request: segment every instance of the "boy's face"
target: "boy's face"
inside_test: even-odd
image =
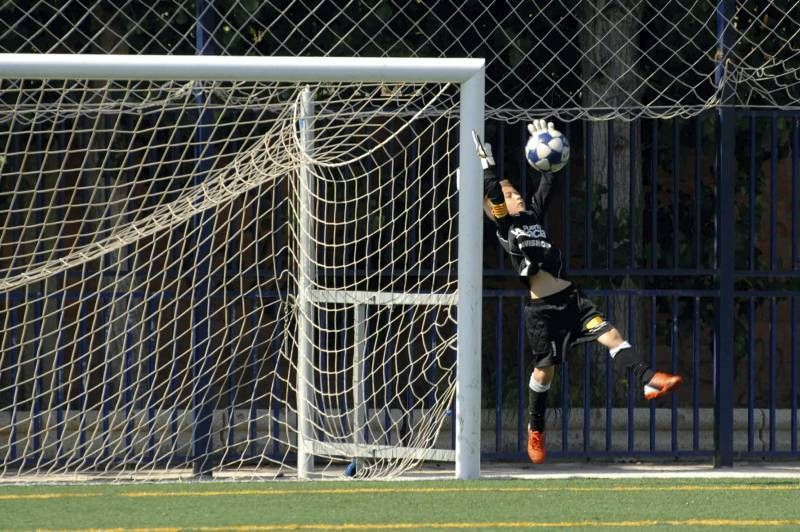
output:
[[[524,199],[514,186],[508,181],[501,181],[501,187],[505,200],[506,207],[510,215],[514,216],[525,210],[526,207]]]

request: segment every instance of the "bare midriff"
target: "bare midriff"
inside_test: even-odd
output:
[[[539,299],[562,291],[572,285],[570,282],[556,277],[544,270],[540,270],[534,275],[529,278],[530,295],[532,299]]]

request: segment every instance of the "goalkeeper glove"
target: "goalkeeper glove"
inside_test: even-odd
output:
[[[553,122],[547,122],[543,119],[534,119],[532,123],[528,124],[527,128],[531,136],[535,136],[540,133],[555,129]]]
[[[508,212],[505,204],[505,200],[500,183],[501,180],[497,178],[494,168],[494,161],[490,143],[483,144],[477,132],[473,130],[472,134],[476,152],[479,159],[484,170],[483,174],[484,182],[484,196],[489,199],[493,216],[498,220],[507,216]]]
[[[478,157],[482,167],[485,170],[495,165],[491,149],[491,145],[487,143],[483,144],[477,132],[473,129],[472,133],[473,141],[475,145],[476,154]]]

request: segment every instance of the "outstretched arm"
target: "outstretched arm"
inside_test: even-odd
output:
[[[530,210],[540,219],[544,217],[549,206],[556,180],[555,175],[551,172],[541,172],[541,176],[536,191],[531,195]],[[543,131],[554,130],[553,122],[547,122],[542,119],[537,119],[527,126],[531,135],[534,136]]]
[[[544,218],[551,201],[553,192],[556,182],[555,174],[548,172],[542,172],[537,189],[531,196],[531,211],[540,219]]]
[[[510,219],[501,185],[501,180],[496,175],[494,167],[494,160],[491,151],[491,145],[487,144],[483,144],[477,132],[473,131],[473,140],[475,144],[476,154],[479,159],[483,169],[484,189],[484,195],[489,201],[492,217],[496,224],[501,235],[505,238],[511,225]]]

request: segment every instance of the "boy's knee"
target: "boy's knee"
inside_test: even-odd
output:
[[[597,339],[603,344],[611,349],[617,347],[625,341],[621,334],[616,328],[612,328]]]
[[[541,385],[549,385],[554,375],[554,366],[549,366],[541,368],[538,367],[534,368],[531,377],[531,383],[536,382]]]

